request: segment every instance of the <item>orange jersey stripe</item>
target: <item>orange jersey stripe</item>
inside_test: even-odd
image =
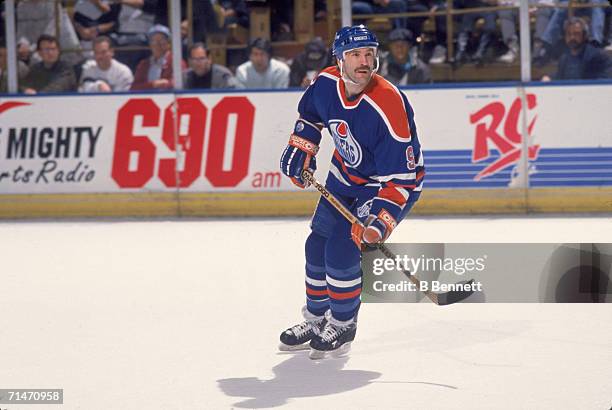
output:
[[[379,190],[378,196],[393,202],[399,205],[399,206],[403,206],[406,202],[406,200],[402,194],[398,192],[396,188],[392,187],[386,187]]]
[[[314,290],[307,287],[306,288],[306,292],[308,295],[317,296],[321,296],[328,295],[328,291],[327,289],[323,290]]]
[[[345,293],[338,293],[331,290],[329,290],[329,294],[331,298],[339,300],[349,299],[360,295],[361,291],[361,288],[360,288],[353,291]]]
[[[344,174],[348,176],[350,180],[357,184],[367,184],[368,182],[367,180],[350,174],[342,158],[337,150],[335,148],[333,156],[339,161],[341,166],[344,173]]]

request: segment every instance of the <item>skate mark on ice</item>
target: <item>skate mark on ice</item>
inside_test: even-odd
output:
[[[457,390],[459,388],[456,386],[438,383],[419,381],[374,381],[371,383],[386,384],[420,384],[429,385],[433,386],[446,388],[453,389]]]
[[[219,389],[227,396],[248,398],[232,405],[239,408],[268,408],[281,406],[287,404],[291,399],[324,396],[360,389],[368,385],[383,374],[374,371],[354,370],[347,370],[343,369],[349,358],[343,357],[331,360],[311,361],[306,354],[294,354],[288,359],[273,367],[274,379],[262,379],[257,377],[230,378],[217,380]]]

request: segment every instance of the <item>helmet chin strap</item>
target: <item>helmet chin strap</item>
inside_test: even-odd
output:
[[[349,83],[353,85],[359,86],[360,84],[352,80],[344,71],[344,58],[340,60],[339,61],[339,65],[341,77],[345,83]],[[373,76],[378,70],[380,65],[379,64],[379,58],[377,54],[375,62],[375,66],[372,70],[369,78],[368,81],[370,81]]]

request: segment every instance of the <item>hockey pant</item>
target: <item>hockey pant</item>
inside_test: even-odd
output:
[[[329,308],[332,316],[331,321],[337,324],[349,324],[355,320],[360,304],[360,297],[362,285],[361,253],[351,238],[351,224],[325,199],[321,197],[311,222],[311,232],[305,243],[306,269],[306,305],[308,312],[316,316],[322,316]],[[367,218],[373,197],[377,195],[377,189],[372,192],[353,197],[334,194],[356,216],[363,222]],[[407,202],[398,221],[404,218],[413,206],[415,202]]]

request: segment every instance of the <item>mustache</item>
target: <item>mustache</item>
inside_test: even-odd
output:
[[[369,66],[367,65],[363,65],[358,67],[354,70],[356,71],[359,70],[363,70],[363,69],[367,70],[371,70],[373,69]]]

